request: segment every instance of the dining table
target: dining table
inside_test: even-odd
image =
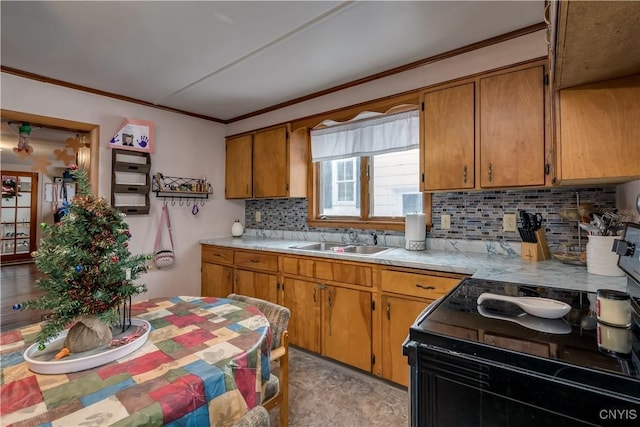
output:
[[[129,354],[100,366],[76,372],[45,374],[33,372],[25,359],[25,352],[35,341],[42,322],[0,333],[1,394],[0,399],[0,426],[158,426],[229,426],[238,421],[247,411],[261,403],[270,371],[271,332],[267,318],[254,306],[226,298],[179,296],[149,299],[131,304],[131,318],[145,320],[150,326],[146,342]]]

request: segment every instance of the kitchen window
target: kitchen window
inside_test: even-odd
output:
[[[412,110],[390,115],[369,113],[363,120],[362,115],[353,121],[339,124],[325,121],[323,128],[311,130],[312,159],[316,178],[314,220],[339,223],[343,225],[354,226],[362,225],[377,228],[402,229],[405,213],[423,211],[423,196],[419,189],[419,111]],[[383,223],[396,224],[386,228]]]

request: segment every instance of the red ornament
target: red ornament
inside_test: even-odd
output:
[[[117,255],[113,255],[115,256],[112,256],[111,261],[115,263],[118,262],[119,258]]]
[[[75,164],[74,164],[70,166],[71,170],[77,170],[78,168],[79,167]]]

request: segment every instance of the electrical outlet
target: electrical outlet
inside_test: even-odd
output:
[[[451,215],[447,214],[443,214],[442,216],[441,214],[441,229],[446,230],[450,229],[451,225]]]
[[[508,232],[515,232],[517,228],[516,221],[516,214],[504,214],[503,219],[503,231]]]
[[[258,223],[262,222],[261,221],[261,211],[256,211],[255,214],[255,221]]]

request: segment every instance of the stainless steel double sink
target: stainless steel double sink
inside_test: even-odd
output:
[[[319,243],[314,243],[292,246],[291,248],[296,249],[314,251],[318,252],[327,251],[338,253],[345,253],[365,255],[372,255],[380,253],[390,249],[390,247],[361,244],[348,244],[336,242],[317,242]]]

